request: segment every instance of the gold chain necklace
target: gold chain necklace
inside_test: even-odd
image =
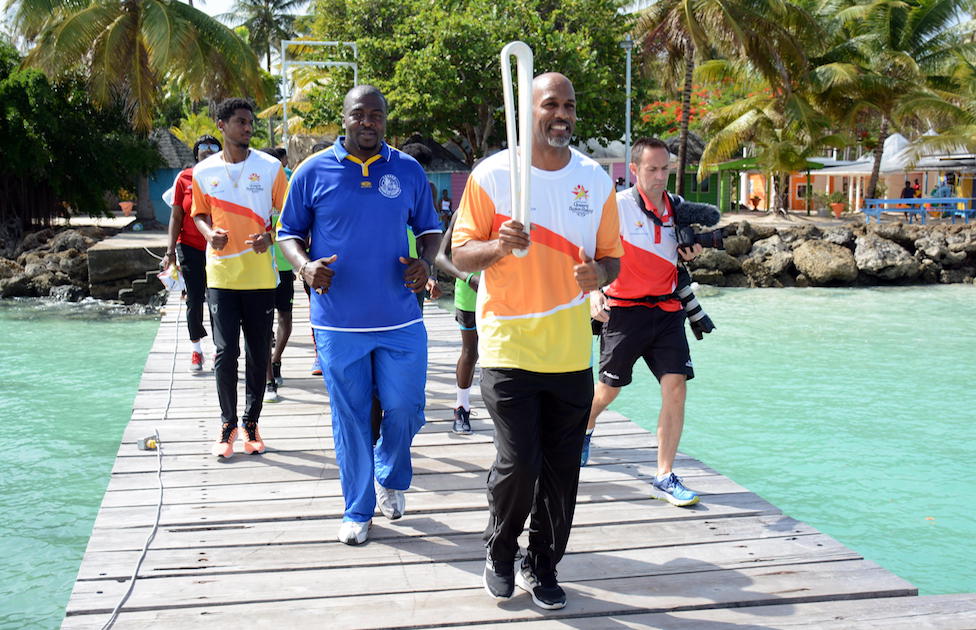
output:
[[[234,189],[238,188],[238,183],[243,174],[244,170],[244,166],[250,154],[250,150],[249,148],[244,159],[241,163],[241,170],[237,177],[233,178],[227,165],[226,157],[222,151],[221,157],[225,170],[228,179],[232,184]]]

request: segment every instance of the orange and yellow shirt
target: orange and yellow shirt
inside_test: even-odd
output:
[[[514,368],[543,373],[558,373],[584,370],[591,366],[591,336],[588,299],[574,279],[573,266],[581,262],[579,248],[595,259],[623,256],[614,186],[600,164],[573,149],[569,163],[557,172],[533,168],[531,184],[530,238],[532,243],[525,257],[506,256],[482,272],[476,311],[481,365],[491,368]],[[485,159],[471,174],[460,202],[451,245],[456,249],[470,240],[488,241],[497,237],[500,225],[511,218],[512,211],[507,150]]]
[[[193,197],[192,215],[210,215],[213,227],[223,228],[229,235],[228,244],[218,252],[208,245],[206,268],[208,287],[239,290],[273,289],[277,286],[278,275],[270,248],[262,253],[257,253],[245,241],[250,240],[250,235],[271,231],[272,210],[282,208],[288,183],[279,160],[260,151],[250,150],[244,162],[231,164],[224,161],[222,152],[213,155],[194,166],[192,183]]]

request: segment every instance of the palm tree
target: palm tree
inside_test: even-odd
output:
[[[683,194],[687,149],[688,126],[695,60],[705,60],[720,56],[746,63],[773,85],[789,87],[795,74],[806,69],[806,57],[797,34],[816,29],[812,16],[792,3],[771,2],[766,0],[660,0],[647,11],[638,23],[637,30],[642,52],[649,57],[664,56],[669,70],[665,75],[671,84],[679,82],[682,86],[677,186],[677,194]]]
[[[847,65],[838,63],[822,73],[847,97],[840,99],[847,112],[847,119],[870,112],[879,126],[879,137],[874,152],[874,162],[866,193],[869,198],[876,195],[884,142],[892,130],[908,131],[912,128],[926,127],[934,120],[959,120],[965,116],[958,106],[963,101],[956,92],[959,86],[952,74],[958,67],[958,60],[976,53],[971,27],[959,21],[967,4],[966,0],[828,0],[822,6],[823,16],[832,15],[842,26],[843,45],[849,54]]]
[[[712,112],[705,119],[706,129],[713,133],[702,155],[699,173],[705,173],[716,165],[736,155],[743,146],[752,146],[755,152],[757,165],[768,177],[768,182],[776,181],[777,194],[775,199],[776,209],[788,215],[789,201],[789,177],[792,172],[805,170],[809,158],[825,146],[844,147],[849,139],[842,135],[831,133],[831,119],[816,109],[802,91],[787,92],[770,86],[760,79],[753,77],[756,89],[750,96]],[[713,62],[711,66],[719,66],[719,62]]]
[[[307,0],[236,0],[232,12],[220,15],[221,19],[235,27],[243,26],[247,29],[249,44],[256,53],[263,53],[266,60],[266,70],[271,73],[271,52],[283,40],[292,38],[295,34],[294,25],[297,16],[291,12],[307,3]]]
[[[54,76],[81,71],[87,75],[93,102],[103,106],[121,102],[136,133],[147,134],[152,129],[163,87],[169,80],[175,82],[194,100],[215,99],[236,93],[263,99],[265,90],[256,56],[240,38],[229,29],[199,10],[175,0],[8,0],[7,9],[13,9],[15,25],[22,36],[34,45],[23,62]],[[148,194],[148,178],[142,177],[139,182],[139,220],[151,221],[153,217]]]

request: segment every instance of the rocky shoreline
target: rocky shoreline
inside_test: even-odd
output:
[[[742,220],[725,225],[724,250],[708,248],[689,265],[694,280],[701,284],[729,287],[882,286],[893,285],[973,283],[976,276],[976,224],[943,224],[925,225],[897,223],[840,225],[821,228],[815,225],[785,227],[766,225]],[[66,301],[78,301],[90,296],[102,299],[116,299],[120,288],[132,285],[132,278],[91,283],[88,251],[94,244],[119,232],[116,228],[80,226],[43,229],[27,235],[10,258],[0,258],[0,297],[46,297]]]
[[[156,276],[158,272],[158,260],[144,247],[105,247],[101,242],[126,231],[117,227],[86,226],[61,226],[46,228],[27,234],[9,258],[0,257],[0,298],[47,298],[58,301],[77,302],[87,298],[117,302],[128,305],[139,304],[157,308],[163,301],[163,288]]]
[[[701,284],[734,287],[870,286],[971,283],[976,275],[976,224],[939,224],[927,225],[896,223],[840,225],[822,229],[814,225],[791,227],[776,227],[740,221],[725,225],[724,250],[708,248],[689,265],[694,280]]]

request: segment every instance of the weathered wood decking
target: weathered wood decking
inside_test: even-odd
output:
[[[407,515],[394,523],[377,514],[368,544],[352,548],[334,540],[343,506],[333,454],[327,400],[320,377],[309,376],[312,355],[305,299],[297,291],[294,332],[283,363],[282,403],[265,405],[261,427],[269,448],[264,456],[237,455],[225,464],[208,455],[220,416],[211,372],[196,377],[187,373],[189,346],[177,301],[172,298],[152,348],[104,499],[66,613],[63,629],[100,628],[129,584],[128,580],[156,514],[156,453],[137,450],[134,442],[158,429],[163,443],[163,503],[161,523],[131,595],[116,623],[116,628],[395,628],[439,627],[588,628],[976,628],[976,595],[915,597],[915,587],[808,526],[784,515],[774,506],[694,459],[679,456],[678,472],[704,495],[701,504],[686,510],[648,498],[647,478],[655,469],[655,437],[617,414],[602,417],[589,466],[582,471],[575,527],[559,576],[569,595],[567,608],[542,612],[519,590],[509,602],[497,603],[481,587],[484,552],[480,536],[486,522],[485,477],[493,455],[491,422],[475,396],[474,436],[454,436],[450,431],[459,338],[452,316],[428,304],[425,315],[430,337],[427,425],[414,441],[414,483],[407,497]]]

